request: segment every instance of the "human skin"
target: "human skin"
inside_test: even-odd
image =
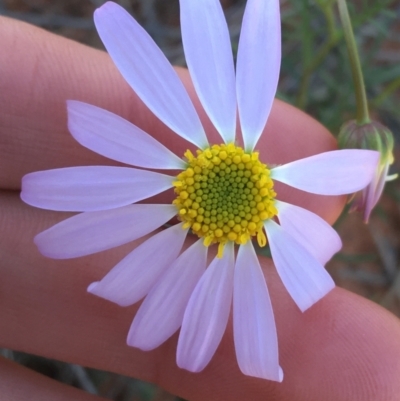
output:
[[[105,108],[133,122],[181,156],[188,145],[153,116],[123,80],[106,53],[89,48],[21,22],[0,18],[0,250],[0,346],[127,375],[158,384],[170,392],[190,400],[349,401],[396,401],[400,393],[400,325],[397,318],[377,305],[338,287],[304,313],[300,312],[285,290],[270,259],[260,258],[270,292],[277,323],[281,364],[285,375],[283,382],[278,383],[245,376],[238,369],[234,353],[231,322],[215,357],[202,373],[191,373],[177,368],[175,360],[177,334],[156,350],[145,352],[126,346],[126,334],[139,304],[123,308],[87,293],[87,285],[99,279],[144,239],[102,253],[71,260],[52,260],[41,256],[32,241],[36,234],[71,215],[33,208],[19,200],[21,177],[28,172],[77,165],[111,165],[115,163],[80,146],[68,132],[66,121],[66,99],[77,99]],[[283,102],[276,101],[263,136],[257,147],[261,152],[263,161],[275,164],[286,162],[335,148],[335,140],[318,122]],[[0,391],[4,400],[94,400],[98,398],[52,381],[4,359],[0,363]],[[280,185],[276,187],[280,198],[314,211],[331,223],[338,217],[344,202],[343,197],[328,197],[312,195]],[[196,98],[187,70],[177,69],[193,100],[212,143],[220,141]],[[157,202],[170,200],[168,193],[158,196]]]

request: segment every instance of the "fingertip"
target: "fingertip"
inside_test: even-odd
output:
[[[302,315],[293,316],[289,323],[290,315],[287,311],[284,316],[277,310],[278,330],[281,348],[281,363],[285,371],[286,376],[282,390],[282,400],[297,393],[300,399],[334,401],[351,399],[355,401],[396,400],[400,390],[400,383],[398,379],[400,372],[400,345],[398,339],[400,335],[400,325],[398,319],[379,306],[352,293],[337,288]],[[300,383],[307,383],[307,387],[300,389]]]

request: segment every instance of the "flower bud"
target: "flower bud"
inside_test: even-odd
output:
[[[394,141],[392,132],[385,126],[379,122],[373,121],[369,123],[360,125],[354,120],[346,123],[341,127],[338,138],[339,149],[363,149],[380,151],[380,160],[374,177],[370,184],[352,198],[352,206],[350,211],[361,211],[364,215],[364,220],[367,224],[371,212],[377,203],[382,193],[385,182],[397,178],[397,175],[388,176],[389,165],[393,163],[394,159],[393,155]]]

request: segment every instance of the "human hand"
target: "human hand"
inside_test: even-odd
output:
[[[0,211],[1,259],[0,309],[3,325],[0,335],[1,346],[136,377],[156,383],[171,392],[191,400],[256,400],[260,399],[283,400],[395,400],[399,392],[400,348],[397,341],[400,331],[398,320],[376,305],[341,289],[335,289],[303,315],[286,293],[269,259],[260,258],[269,286],[277,325],[281,364],[286,374],[282,384],[243,376],[237,367],[230,324],[222,343],[210,364],[203,372],[193,374],[177,368],[175,363],[176,335],[155,351],[145,352],[126,346],[125,337],[138,305],[122,308],[88,294],[86,288],[88,284],[99,279],[128,252],[144,240],[137,241],[110,251],[78,259],[55,261],[42,257],[33,244],[33,235],[64,219],[67,215],[32,208],[20,202],[18,192],[22,176],[28,172],[75,165],[109,165],[113,162],[87,150],[75,142],[67,130],[65,100],[72,99],[86,101],[123,116],[151,134],[178,154],[183,154],[186,144],[155,119],[123,80],[106,54],[55,36],[25,24],[1,18],[0,26],[3,60],[0,66],[0,164]],[[332,149],[336,146],[334,140],[322,126],[299,111],[277,100],[259,146],[271,163],[283,163]],[[7,399],[92,399],[94,398],[38,376],[6,361],[1,361],[0,389]],[[281,199],[306,207],[332,223],[337,217],[343,205],[344,198],[314,196],[282,186],[278,189]],[[217,136],[195,97],[187,72],[179,69],[180,75],[191,95],[208,133],[212,138]]]

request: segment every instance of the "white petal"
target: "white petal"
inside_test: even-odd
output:
[[[180,4],[182,35],[186,61],[197,93],[205,110],[225,142],[234,142],[236,125],[236,108],[235,77],[231,42],[227,26],[219,0],[204,0],[200,1],[186,0],[181,0]]]
[[[341,239],[335,230],[323,219],[317,215],[303,208],[280,201],[275,201],[275,205],[278,210],[278,216],[281,227],[323,265],[337,252],[341,249],[342,245]]]
[[[205,272],[195,288],[185,311],[177,349],[177,363],[179,367],[194,372],[198,372],[204,369],[213,356],[220,342],[225,331],[229,316],[232,296],[234,265],[234,256],[232,243],[228,243],[225,247],[224,255],[221,259],[215,258]]]
[[[309,192],[324,195],[339,195],[353,193],[367,186],[372,179],[379,159],[379,153],[375,151],[365,150],[346,149],[322,153],[286,164],[272,169],[271,174],[272,178],[299,189]]]
[[[156,284],[151,290],[140,307],[134,319],[129,332],[127,340],[128,345],[136,347],[145,350],[151,350],[159,346],[175,333],[181,325],[185,309],[191,294],[201,276],[204,272],[206,266],[207,248],[203,245],[203,241],[199,240],[182,254],[159,279]]]
[[[162,192],[172,187],[173,177],[149,171],[123,167],[97,166],[87,166],[83,167],[73,167],[36,172],[25,175],[22,180],[22,186],[21,199],[33,206],[51,210],[66,211],[96,211],[116,208],[134,203]]]
[[[182,224],[177,224],[153,236],[138,247],[118,263],[101,281],[93,283],[88,287],[88,291],[93,294],[123,306],[128,306],[137,302],[147,294],[160,276],[175,260],[178,256],[180,252],[187,234],[188,230],[182,229]]]
[[[129,242],[144,236],[162,225],[176,215],[176,207],[172,205],[136,204],[110,210],[82,213],[65,220],[42,232],[35,237],[35,242],[42,254],[55,259],[68,259],[91,254],[112,248]]]
[[[233,301],[233,318],[234,338],[237,360],[242,373],[252,376],[281,382],[283,378],[283,373],[279,365],[278,346],[277,335],[273,311],[266,283],[258,259],[250,240],[246,245],[240,246],[235,267]]]
[[[237,59],[237,91],[238,107],[243,137],[246,150],[251,151],[255,146],[264,128],[272,106],[278,83],[281,59],[281,29],[279,0],[248,0],[246,7],[241,30]]]
[[[300,309],[303,312],[323,297],[334,288],[335,284],[330,276],[320,262],[317,261],[308,251],[286,232],[276,223],[272,220],[267,220],[264,225],[267,234],[273,260],[279,275],[288,292]]]
[[[185,163],[163,145],[141,129],[119,116],[101,108],[83,102],[67,100],[68,118],[68,126],[71,133],[76,140],[82,145],[97,153],[109,158],[120,162],[145,168],[164,169],[181,169],[185,168]]]
[[[207,147],[208,142],[198,116],[190,99],[180,79],[162,52],[147,33],[133,18],[130,14],[114,2],[108,2],[95,11],[94,19],[97,30],[101,39],[113,61],[124,78],[147,106],[161,121],[182,137],[201,148]]]

